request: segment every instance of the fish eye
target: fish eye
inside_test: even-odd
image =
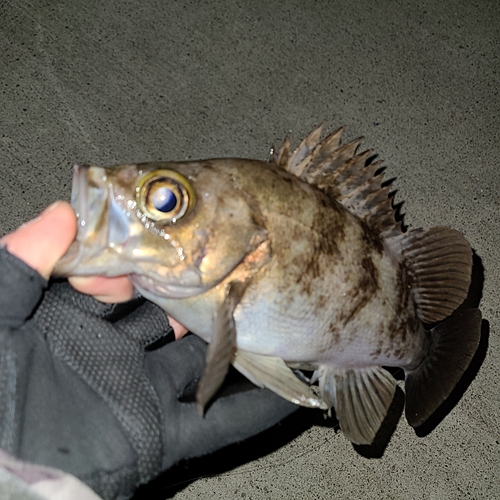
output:
[[[156,222],[167,224],[172,224],[185,215],[190,208],[194,205],[195,195],[191,185],[187,179],[177,172],[169,170],[158,170],[147,175],[141,180],[137,193],[139,206],[145,215]]]
[[[181,200],[180,192],[172,186],[159,185],[150,187],[150,191],[148,194],[149,202],[155,210],[167,214],[173,212]]]

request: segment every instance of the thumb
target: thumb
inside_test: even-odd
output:
[[[66,252],[76,236],[77,228],[77,221],[74,211],[68,203],[62,201],[58,201],[47,208],[36,218],[21,226],[13,232],[6,235],[0,239],[0,244],[5,245],[8,251],[23,261],[42,275],[45,279],[49,278],[57,262]]]

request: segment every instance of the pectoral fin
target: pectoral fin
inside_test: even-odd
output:
[[[260,355],[245,351],[239,350],[234,355],[233,366],[257,386],[261,387],[265,387],[287,400],[299,405],[312,408],[328,409],[326,405],[311,389],[308,385],[297,378],[297,377],[281,358],[269,356]]]
[[[320,394],[329,407],[333,406],[342,431],[349,440],[356,444],[371,444],[385,417],[393,399],[396,384],[394,379],[385,369],[378,367],[372,367],[349,370],[341,370],[322,366],[319,371]]]
[[[248,284],[239,281],[230,283],[229,288],[224,301],[214,317],[213,324],[211,341],[207,350],[206,365],[196,393],[196,399],[199,413],[203,416],[206,405],[221,386],[226,376],[236,348],[236,329],[233,314],[235,308],[241,299]]]

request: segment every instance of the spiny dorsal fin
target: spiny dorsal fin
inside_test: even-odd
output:
[[[317,150],[320,145],[319,141],[323,126],[321,123],[307,136],[306,136],[292,154],[287,163],[287,170],[300,178],[307,167],[314,157],[314,150]]]
[[[290,134],[288,134],[285,138],[285,139],[280,149],[276,163],[280,166],[285,169],[288,164],[290,156]]]
[[[417,308],[418,318],[427,323],[433,323],[444,319],[457,309],[466,298],[470,286],[472,266],[472,252],[468,243],[460,232],[444,227],[435,227],[428,230],[419,229],[413,230],[393,240],[397,244],[402,255],[405,260],[408,274],[412,279],[412,290]]]
[[[273,143],[270,149],[269,153],[269,157],[268,161],[271,163],[277,163],[278,159],[278,151],[277,151],[274,143]]]
[[[280,167],[322,190],[341,203],[353,213],[364,219],[369,226],[383,237],[389,237],[401,234],[401,224],[396,222],[392,200],[389,196],[390,182],[382,187],[384,173],[380,172],[382,162],[369,162],[373,156],[373,149],[357,154],[362,137],[341,146],[342,126],[320,142],[322,125],[318,125],[291,154],[290,149],[290,136],[287,136],[278,154],[272,156]]]

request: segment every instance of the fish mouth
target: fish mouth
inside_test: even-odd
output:
[[[53,276],[58,277],[63,277],[80,274],[95,274],[93,270],[85,269],[85,272],[78,272],[79,267],[89,256],[89,246],[83,244],[93,232],[93,253],[98,254],[107,245],[105,241],[95,241],[98,232],[92,223],[92,213],[97,211],[102,212],[105,207],[106,194],[103,186],[93,185],[89,185],[88,178],[90,166],[85,164],[81,165],[74,165],[73,170],[73,175],[71,199],[71,204],[76,215],[77,219],[77,235],[75,240],[70,246],[67,252],[59,261],[54,269]]]
[[[87,199],[84,194],[87,188],[87,176],[89,168],[89,165],[74,165],[73,170],[73,178],[71,198],[71,204],[75,211],[78,221],[78,227],[84,227],[88,216],[88,208]]]

